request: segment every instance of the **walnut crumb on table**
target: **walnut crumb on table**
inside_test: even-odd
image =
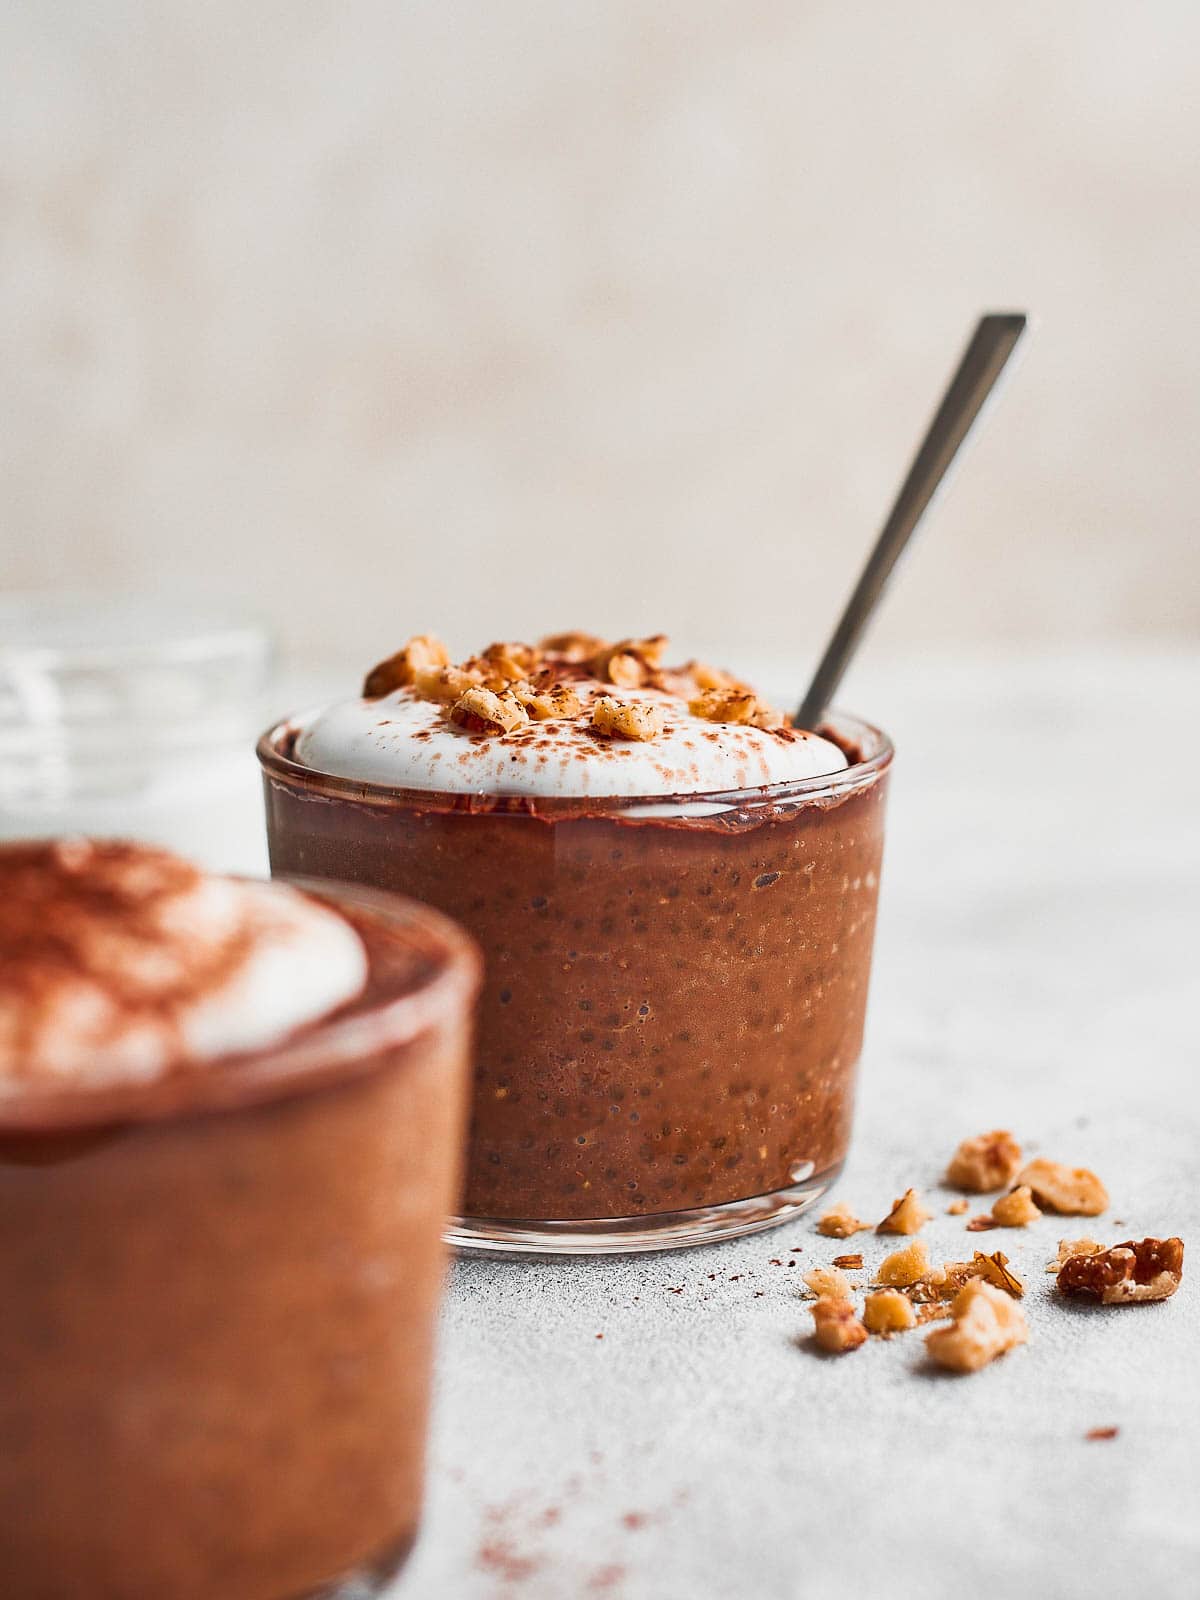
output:
[[[933,1269],[925,1243],[915,1239],[912,1243],[888,1255],[879,1266],[875,1280],[884,1286],[907,1287],[928,1280]]]
[[[897,1289],[882,1289],[870,1293],[866,1296],[862,1320],[869,1332],[876,1335],[886,1337],[917,1325],[917,1313],[910,1299]]]
[[[1001,1251],[997,1251],[989,1256],[977,1251],[972,1264],[977,1270],[977,1275],[997,1288],[1015,1297],[1021,1297],[1024,1293],[1024,1283],[1008,1267],[1008,1257]]]
[[[1073,1168],[1039,1157],[1023,1168],[1016,1179],[1016,1186],[1028,1186],[1034,1200],[1043,1209],[1069,1215],[1098,1215],[1109,1207],[1109,1197],[1105,1186],[1095,1174],[1085,1168]]]
[[[1024,1313],[1008,1295],[981,1279],[973,1279],[959,1291],[951,1307],[952,1321],[948,1327],[936,1329],[926,1336],[926,1348],[932,1359],[949,1370],[962,1373],[974,1372],[1028,1338],[1028,1330]]]
[[[975,1279],[984,1279],[997,1288],[1017,1297],[1024,1294],[1024,1284],[1008,1267],[1008,1258],[1001,1250],[989,1255],[976,1251],[971,1261],[946,1262],[940,1271],[938,1284],[939,1294],[943,1297],[951,1297],[967,1283]]]
[[[817,1232],[825,1236],[844,1239],[858,1232],[869,1230],[871,1225],[858,1219],[846,1202],[838,1202],[822,1215],[817,1224]]]
[[[852,1296],[851,1285],[842,1272],[835,1266],[826,1268],[817,1267],[803,1274],[803,1281],[810,1291],[819,1298],[835,1298],[849,1301]]]
[[[993,1203],[991,1215],[996,1225],[1006,1228],[1024,1227],[1037,1220],[1043,1214],[1032,1199],[1032,1191],[1028,1185],[1021,1185],[1000,1197]]]
[[[984,1193],[1002,1188],[1010,1183],[1020,1164],[1022,1157],[1021,1147],[1007,1130],[993,1130],[987,1133],[963,1140],[951,1160],[945,1176],[946,1183],[952,1187],[975,1193]]]
[[[1181,1284],[1184,1249],[1182,1240],[1174,1236],[1165,1240],[1146,1238],[1138,1242],[1128,1241],[1110,1248],[1067,1258],[1058,1272],[1057,1285],[1064,1296],[1095,1299],[1105,1306],[1164,1300],[1172,1296]]]
[[[932,1213],[924,1207],[916,1190],[910,1187],[894,1202],[891,1210],[875,1229],[878,1234],[914,1235],[932,1217]]]
[[[861,1346],[868,1338],[867,1329],[857,1317],[851,1300],[826,1296],[820,1296],[812,1307],[815,1340],[822,1349],[831,1353],[843,1353]]]

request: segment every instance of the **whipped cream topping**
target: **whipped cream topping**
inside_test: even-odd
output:
[[[212,877],[167,852],[135,844],[67,840],[0,847],[0,1094],[61,1083],[81,1085],[152,1080],[177,1067],[270,1046],[356,997],[367,980],[367,956],[358,935],[342,916],[284,885]]]
[[[709,721],[690,713],[686,696],[658,687],[619,688],[587,675],[570,680],[583,706],[573,718],[528,722],[506,733],[474,733],[449,721],[444,708],[407,685],[377,699],[345,699],[305,719],[292,750],[297,763],[332,776],[418,790],[555,798],[685,795],[786,783],[829,774],[847,767],[845,754],[830,740],[796,729],[771,730],[750,725]],[[601,737],[592,726],[592,708],[601,696],[658,706],[665,716],[662,732],[645,741]]]

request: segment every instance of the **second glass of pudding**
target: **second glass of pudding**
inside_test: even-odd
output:
[[[362,1600],[387,1588],[417,1535],[446,1212],[456,1201],[465,1117],[469,1019],[479,961],[464,935],[429,910],[357,886],[317,885],[314,893],[211,876],[147,846],[75,840],[0,846],[0,1540],[2,1593],[27,1600],[300,1600]]]
[[[563,634],[534,647],[504,643],[454,666],[436,640],[418,638],[369,674],[363,696],[278,725],[260,740],[273,872],[358,881],[403,892],[445,911],[473,933],[485,953],[464,1205],[449,1234],[457,1246],[513,1251],[619,1252],[695,1244],[773,1226],[814,1203],[837,1177],[848,1148],[871,962],[891,743],[874,727],[838,714],[816,734],[793,728],[736,678],[697,663],[667,668],[662,637],[609,643]]]

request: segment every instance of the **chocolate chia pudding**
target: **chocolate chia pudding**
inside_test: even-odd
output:
[[[478,971],[468,940],[436,914],[387,896],[322,883],[315,891],[213,878],[146,846],[74,842],[0,847],[0,1496],[0,1565],[5,1591],[26,1600],[279,1600],[376,1592],[404,1560],[418,1525],[433,1332],[443,1267],[440,1231],[458,1192],[470,1006]]]
[[[694,663],[666,668],[663,639],[604,642],[563,635],[535,647],[505,643],[454,666],[434,639],[416,639],[369,675],[363,696],[273,728],[260,743],[273,870],[395,887],[452,915],[471,931],[486,953],[465,1196],[454,1242],[504,1249],[630,1249],[689,1243],[772,1225],[819,1197],[838,1172],[848,1145],[871,959],[890,745],[878,731],[840,716],[818,734],[796,729],[731,675]]]

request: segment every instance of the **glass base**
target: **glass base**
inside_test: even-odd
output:
[[[795,1183],[768,1194],[706,1207],[631,1217],[577,1219],[565,1221],[471,1217],[453,1217],[443,1237],[449,1245],[464,1253],[492,1255],[526,1254],[585,1255],[650,1252],[693,1247],[763,1231],[791,1221],[809,1208],[826,1193],[841,1171],[842,1162],[815,1175],[809,1162],[794,1168]]]
[[[299,1600],[372,1600],[384,1593],[395,1580],[407,1562],[415,1540],[415,1535],[410,1535],[375,1558],[371,1559],[354,1571],[315,1590],[307,1590]]]

